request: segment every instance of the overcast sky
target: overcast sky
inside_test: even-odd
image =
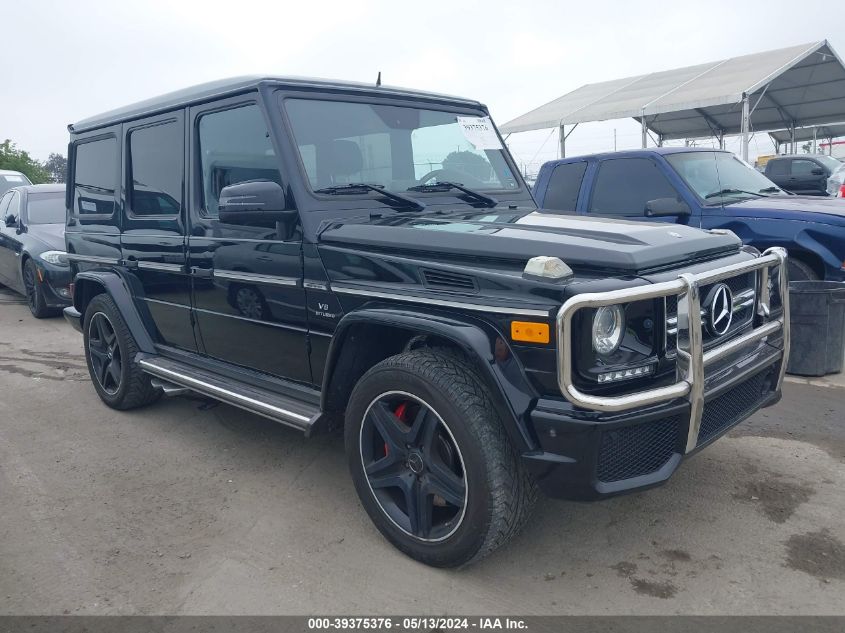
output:
[[[715,60],[727,57],[826,39],[844,55],[843,14],[832,11],[841,0],[749,0],[653,1],[595,0],[591,2],[481,2],[323,1],[175,0],[58,2],[7,0],[2,7],[5,74],[0,94],[0,139],[9,138],[41,160],[52,152],[67,153],[67,123],[138,100],[208,80],[243,74],[303,75],[372,82],[382,70],[384,83],[467,96],[486,103],[499,124],[585,84]],[[612,150],[614,128],[619,149],[639,145],[639,124],[629,120],[581,125],[567,141],[567,154]],[[511,136],[508,143],[520,163],[538,164],[557,155],[557,133],[542,131]],[[751,155],[772,151],[766,134],[752,138]]]

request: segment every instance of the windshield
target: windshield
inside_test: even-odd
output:
[[[7,191],[12,188],[31,184],[29,180],[22,174],[0,174],[0,195],[4,194]]]
[[[65,194],[62,192],[52,192],[50,193],[30,193],[27,198],[27,212],[29,224],[65,224]]]
[[[839,160],[833,157],[826,155],[820,155],[812,155],[813,159],[814,158],[824,165],[832,172],[833,172],[842,167],[843,163]]]
[[[501,142],[496,134],[475,134],[476,130],[491,125],[486,117],[465,117],[454,112],[351,102],[287,99],[285,105],[302,163],[313,191],[346,184],[363,183],[381,186],[390,191],[406,191],[411,187],[449,181],[477,190],[517,190],[520,185],[505,157]]]
[[[786,194],[765,176],[732,154],[725,152],[703,152],[689,152],[667,155],[666,159],[670,164],[701,199],[717,204],[724,202],[774,195]]]

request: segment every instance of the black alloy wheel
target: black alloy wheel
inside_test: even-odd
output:
[[[38,271],[35,262],[31,259],[27,259],[23,268],[23,278],[26,301],[29,309],[33,316],[40,319],[52,315],[51,310],[47,307],[38,277]]]
[[[96,312],[89,321],[88,340],[88,349],[94,376],[103,390],[108,394],[116,394],[120,388],[123,366],[123,360],[121,350],[114,327],[106,315],[102,312]]]
[[[460,526],[467,507],[467,487],[462,455],[450,430],[438,413],[418,396],[399,391],[384,392],[369,404],[360,431],[360,454],[368,485],[385,515],[404,533],[425,542],[435,542],[449,538]]]

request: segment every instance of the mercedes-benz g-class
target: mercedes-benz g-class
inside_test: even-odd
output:
[[[506,542],[523,524],[539,489],[552,496],[586,501],[664,483],[683,459],[779,396],[789,335],[784,251],[748,249],[731,232],[563,215],[538,210],[484,105],[474,101],[389,87],[302,79],[246,78],[205,84],[71,124],[66,244],[74,275],[73,304],[65,316],[84,335],[84,348],[93,386],[106,405],[122,410],[149,404],[162,395],[197,392],[310,433],[343,427],[349,469],[362,504],[379,530],[400,550],[430,565],[455,566],[476,560]]]

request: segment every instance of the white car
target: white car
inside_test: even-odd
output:
[[[30,180],[21,172],[0,169],[0,197],[8,190],[14,187],[24,186],[32,184]]]
[[[845,198],[845,164],[843,164],[835,171],[834,171],[828,179],[827,190],[828,194],[835,197]]]

